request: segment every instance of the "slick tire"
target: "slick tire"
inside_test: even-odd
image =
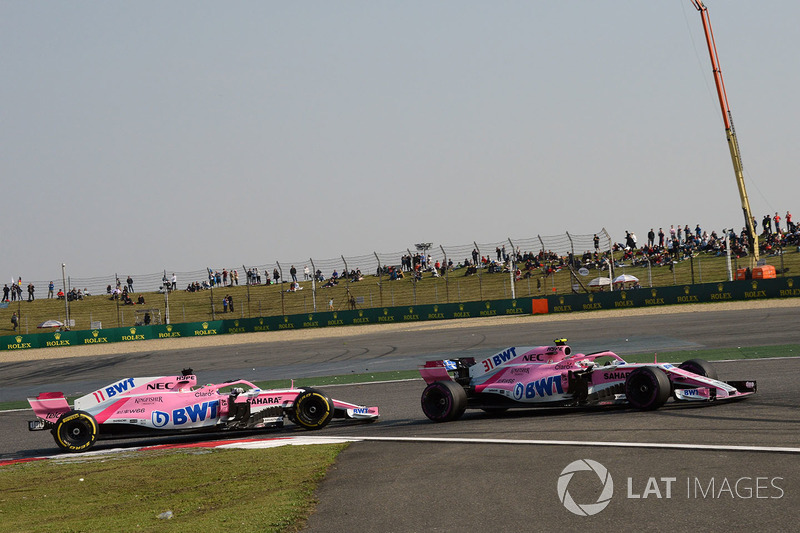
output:
[[[324,428],[332,420],[334,413],[334,406],[333,402],[330,398],[320,391],[309,387],[299,394],[295,400],[292,413],[287,417],[294,423],[306,429],[315,430]]]
[[[65,451],[74,453],[87,451],[92,448],[96,441],[99,433],[99,428],[97,423],[93,416],[86,412],[73,410],[62,415],[56,423],[53,432],[54,439],[59,448]]]
[[[640,410],[654,410],[659,408],[669,399],[671,392],[671,384],[666,374],[660,369],[656,367],[641,367],[632,371],[628,376],[625,383],[625,391],[626,397],[631,406]]]
[[[456,420],[462,416],[467,406],[467,398],[465,390],[461,386],[454,382],[450,381],[438,381],[428,385],[423,391],[421,399],[421,404],[424,414],[431,420],[435,422],[447,422]]]
[[[702,359],[692,359],[684,362],[679,365],[679,368],[711,379],[718,380],[718,375],[715,368],[707,361]]]

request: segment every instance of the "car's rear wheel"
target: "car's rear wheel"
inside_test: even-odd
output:
[[[438,381],[428,385],[422,393],[421,402],[422,409],[425,415],[431,420],[435,422],[447,422],[455,420],[461,417],[465,410],[467,405],[467,398],[465,390],[461,386],[454,382],[450,381]]]
[[[70,452],[83,452],[88,450],[95,444],[99,431],[98,424],[92,415],[86,412],[73,410],[62,415],[57,422],[53,430],[53,434],[56,444],[63,450]]]
[[[679,368],[696,374],[716,380],[718,380],[718,375],[715,368],[707,361],[702,359],[692,359],[686,361],[679,365]]]
[[[668,377],[662,370],[656,367],[641,367],[632,371],[627,377],[625,384],[625,391],[626,397],[631,406],[641,410],[653,410],[659,408],[666,402],[670,395],[671,391],[671,385]]]
[[[334,413],[334,405],[331,399],[320,391],[309,387],[299,394],[294,401],[292,412],[289,416],[289,420],[306,429],[320,429],[326,426],[332,418]]]

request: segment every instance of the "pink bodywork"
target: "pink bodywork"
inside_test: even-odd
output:
[[[680,400],[706,400],[710,398],[723,399],[747,395],[752,392],[740,392],[733,386],[683,370],[668,363],[628,363],[615,353],[606,351],[590,354],[573,353],[569,346],[511,347],[477,361],[468,367],[469,389],[472,395],[494,394],[525,404],[566,402],[573,398],[575,391],[570,391],[570,374],[592,371],[587,393],[591,393],[609,389],[612,394],[604,403],[612,403],[616,400],[625,401],[618,385],[624,385],[628,374],[635,369],[644,366],[655,366],[664,371],[677,390],[676,395]],[[455,361],[440,360],[427,362],[418,369],[427,385],[438,381],[456,381],[451,374],[457,374]],[[600,365],[595,361],[602,358],[607,361]]]
[[[118,381],[75,400],[74,409],[90,413],[99,424],[126,424],[152,430],[178,430],[210,427],[227,421],[232,408],[231,399],[234,404],[249,403],[251,414],[273,408],[284,408],[292,406],[297,396],[305,390],[295,388],[262,390],[249,381],[242,380],[196,387],[197,378],[193,375],[179,376],[128,378]],[[37,417],[47,422],[55,423],[61,415],[71,410],[62,393],[47,392],[28,400]],[[379,417],[378,408],[361,406],[333,399],[334,408],[347,418],[360,419],[375,419]],[[219,392],[232,387],[240,387],[245,390],[233,398],[229,392]],[[273,409],[277,417],[281,417],[283,413]]]

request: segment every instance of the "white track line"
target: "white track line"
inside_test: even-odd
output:
[[[485,444],[526,445],[604,447],[666,449],[716,451],[753,452],[784,453],[800,454],[800,447],[781,447],[734,445],[723,445],[668,443],[624,442],[592,441],[533,440],[521,439],[488,439],[433,437],[361,437],[341,437],[351,439],[355,441],[414,442],[446,443]]]

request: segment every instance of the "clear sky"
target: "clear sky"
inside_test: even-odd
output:
[[[629,229],[643,239],[649,227],[690,224],[718,230],[744,224],[699,15],[689,0],[463,1],[222,1],[0,1],[0,173],[2,184],[0,278],[49,279],[60,276],[61,262],[77,277],[196,269],[402,250],[422,241],[446,246],[544,235],[593,233],[604,226],[618,242]],[[800,210],[795,158],[800,140],[797,98],[800,1],[707,0],[744,162],[753,215]]]

